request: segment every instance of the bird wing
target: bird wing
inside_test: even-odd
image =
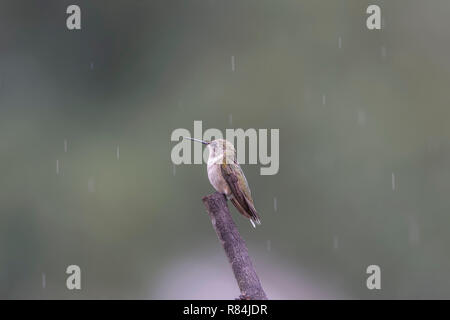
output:
[[[243,174],[242,170],[238,164],[233,162],[234,163],[221,163],[221,169],[222,175],[229,186],[233,195],[232,202],[241,214],[251,219],[255,222],[259,224],[260,220],[259,216],[254,206],[252,197],[251,192],[244,174]]]

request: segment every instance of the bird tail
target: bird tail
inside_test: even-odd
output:
[[[256,225],[260,225],[261,223],[259,216],[259,215],[254,207],[254,205],[248,201],[247,202],[248,206],[250,210],[250,216],[251,214],[250,221],[251,223],[254,228],[256,228]]]
[[[234,198],[234,197],[230,199],[233,204],[241,214],[250,219],[250,221],[253,227],[256,228],[256,225],[260,225],[261,223],[259,216],[253,204],[244,197],[248,210],[245,210],[243,207],[236,198]]]

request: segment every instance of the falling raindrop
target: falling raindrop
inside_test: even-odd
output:
[[[88,179],[88,192],[92,192],[91,193],[95,192],[95,182],[94,177],[93,179],[92,177]]]
[[[42,273],[42,288],[45,289],[46,287],[46,274],[44,273]]]
[[[90,69],[93,70],[94,68],[94,62],[91,62],[90,65]]]
[[[120,153],[119,144],[116,149],[116,155],[118,161],[120,157]]]
[[[232,125],[233,121],[232,114],[229,114],[229,124]]]
[[[235,55],[231,56],[231,69],[234,73],[235,69],[235,56],[233,56]]]
[[[68,143],[66,138],[64,141],[64,152],[67,153],[68,147]]]
[[[271,251],[271,240],[267,240],[267,251]]]
[[[173,165],[173,176],[177,175],[176,174],[176,167],[174,163]]]
[[[273,202],[274,207],[274,211],[277,211],[277,199],[278,198],[274,197]]]
[[[396,179],[394,174],[393,172],[391,177],[392,183],[392,190],[395,191],[396,187]]]
[[[56,174],[59,174],[60,169],[59,160],[56,160]]]
[[[338,236],[334,236],[333,239],[333,249],[336,250],[338,249],[339,245],[339,240]]]
[[[341,49],[342,47],[342,39],[340,36],[338,39],[338,48]]]
[[[365,113],[363,110],[358,110],[357,117],[357,121],[358,125],[363,126],[364,126],[366,122],[366,118]]]
[[[326,95],[322,95],[322,104],[325,105],[326,105]]]

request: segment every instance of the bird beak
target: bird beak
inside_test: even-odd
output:
[[[187,137],[183,137],[186,139],[188,139],[194,141],[199,142],[206,145],[210,144],[210,143],[209,141],[205,141],[198,139]]]

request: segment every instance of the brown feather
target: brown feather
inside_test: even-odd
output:
[[[231,201],[236,208],[241,214],[250,219],[251,217],[235,198],[233,198],[235,197],[231,198]]]
[[[231,200],[233,204],[240,213],[246,217],[253,220],[255,223],[260,224],[260,219],[258,214],[253,204],[253,201],[249,192],[248,185],[246,185],[248,190],[247,194],[242,191],[242,187],[239,185],[239,181],[237,177],[233,174],[231,166],[236,166],[239,173],[243,175],[242,171],[238,164],[221,164],[221,170],[224,178],[231,190],[233,197]]]

